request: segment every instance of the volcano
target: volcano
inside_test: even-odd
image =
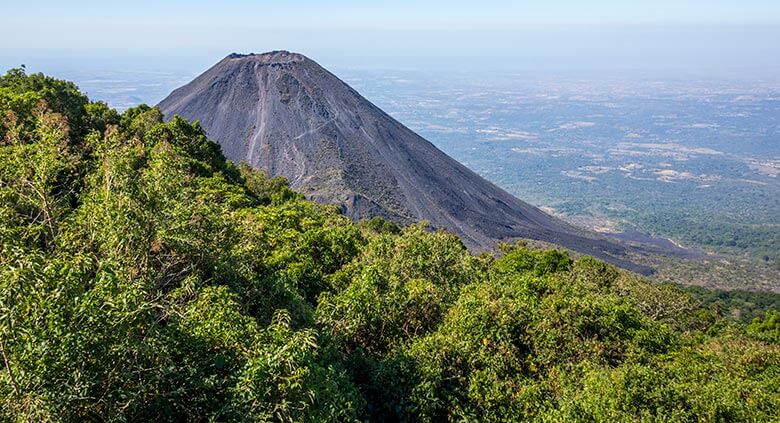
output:
[[[285,176],[292,187],[313,201],[340,205],[345,214],[356,220],[379,216],[403,225],[423,220],[430,222],[432,226],[456,233],[467,247],[474,251],[493,249],[498,241],[529,239],[553,243],[639,273],[651,273],[651,269],[631,262],[626,256],[628,246],[566,223],[515,197],[481,177],[381,110],[337,77],[304,55],[282,51],[260,54],[231,54],[186,85],[174,91],[158,105],[167,120],[177,115],[189,120],[198,120],[209,136],[220,144],[227,158],[237,162],[243,161],[274,176]]]

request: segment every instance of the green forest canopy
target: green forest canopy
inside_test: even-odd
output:
[[[572,261],[565,252],[529,250],[521,244],[504,247],[500,256],[470,254],[455,236],[416,225],[401,229],[378,219],[354,225],[334,207],[314,204],[288,188],[285,181],[225,160],[218,145],[208,140],[199,124],[176,118],[165,124],[158,109],[142,105],[119,114],[103,103],[90,101],[71,83],[14,69],[0,79],[0,421],[182,421],[430,421],[453,420],[490,421],[751,421],[776,419],[780,412],[780,315],[771,310],[748,326],[725,318],[721,307],[702,307],[696,296],[670,285],[656,285],[591,258]]]

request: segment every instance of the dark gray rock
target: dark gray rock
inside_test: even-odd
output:
[[[652,269],[632,263],[625,258],[626,246],[574,227],[516,198],[479,176],[379,109],[338,78],[305,56],[283,51],[255,55],[231,54],[188,84],[176,90],[158,105],[168,120],[177,114],[189,120],[199,120],[209,136],[220,143],[226,156],[233,161],[244,161],[273,175],[285,175],[292,187],[318,202],[340,204],[348,216],[357,219],[380,216],[402,224],[424,220],[457,234],[471,250],[492,249],[498,240],[508,241],[523,238],[554,243],[640,273],[649,273]]]

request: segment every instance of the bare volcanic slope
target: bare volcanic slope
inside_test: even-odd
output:
[[[524,238],[554,243],[641,273],[649,273],[650,269],[630,262],[625,258],[626,246],[571,226],[514,197],[462,165],[375,106],[338,78],[304,55],[283,51],[261,54],[231,54],[188,84],[176,90],[158,105],[168,120],[176,114],[190,120],[199,120],[209,136],[218,141],[227,157],[234,161],[244,161],[273,175],[285,175],[292,187],[318,202],[340,204],[346,214],[355,219],[380,216],[402,224],[425,220],[437,227],[457,233],[469,248],[476,250],[493,248],[497,240]]]

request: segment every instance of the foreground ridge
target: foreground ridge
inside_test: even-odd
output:
[[[723,292],[709,291],[718,300],[705,308],[688,290],[652,282],[589,257],[574,259],[560,250],[531,250],[520,244],[504,247],[498,255],[470,253],[455,235],[416,224],[402,228],[380,219],[355,223],[333,207],[309,202],[279,179],[227,160],[198,124],[176,117],[164,123],[160,110],[143,105],[119,113],[82,95],[73,84],[15,68],[0,80],[0,291],[0,421],[70,422],[203,421],[355,422],[510,421],[720,421],[737,422],[776,421],[780,411],[780,315],[775,311],[780,295],[756,294],[728,305]],[[765,302],[763,309],[747,309],[745,303]]]

